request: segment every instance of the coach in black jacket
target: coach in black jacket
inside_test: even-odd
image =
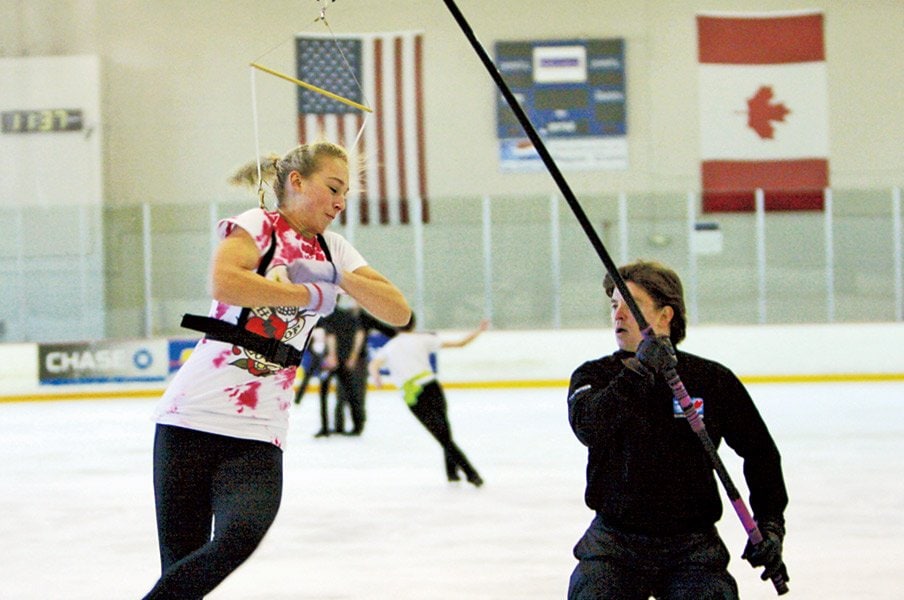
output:
[[[657,336],[646,341],[618,289],[607,275],[604,288],[611,299],[612,319],[619,350],[614,354],[584,363],[572,375],[568,397],[569,421],[576,436],[588,449],[586,503],[597,515],[573,551],[579,562],[571,577],[568,597],[573,600],[692,599],[738,599],[737,584],[727,570],[729,555],[714,526],[723,511],[711,461],[660,372],[674,365],[715,446],[723,440],[744,460],[744,474],[750,493],[750,504],[765,543],[746,547],[743,556],[755,566],[764,566],[764,580],[777,571],[788,577],[781,556],[787,498],[778,449],[744,386],[730,370],[718,363],[671,349],[685,338],[686,324],[682,285],[675,272],[655,262],[635,262],[618,269],[635,301]]]

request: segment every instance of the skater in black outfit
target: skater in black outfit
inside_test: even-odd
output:
[[[462,471],[469,482],[478,487],[483,484],[483,480],[453,440],[447,414],[447,404],[443,390],[432,369],[429,355],[441,348],[462,347],[470,343],[489,327],[489,321],[483,320],[477,329],[458,341],[441,341],[437,334],[422,332],[414,333],[415,319],[413,314],[410,323],[398,330],[398,334],[376,352],[369,365],[369,372],[376,387],[382,387],[381,369],[385,366],[400,389],[410,410],[443,447],[447,479],[451,481],[459,481],[458,470]]]
[[[731,371],[718,363],[673,349],[684,339],[686,324],[682,285],[675,272],[657,262],[634,262],[618,270],[656,336],[644,339],[634,318],[610,277],[606,276],[605,289],[611,300],[611,311],[618,352],[580,365],[571,378],[568,400],[568,419],[578,440],[588,448],[586,503],[597,514],[573,551],[579,562],[570,578],[569,600],[647,600],[650,596],[664,600],[737,600],[737,584],[727,570],[729,555],[715,527],[723,511],[711,462],[660,372],[675,367],[715,445],[724,440],[743,460],[752,511],[765,540],[754,548],[749,542],[741,555],[754,566],[764,566],[763,580],[778,572],[788,579],[782,556],[787,498],[779,451],[746,389]]]
[[[302,364],[299,368],[302,373],[302,378],[296,391],[294,403],[298,406],[306,392],[311,380],[320,376],[321,366],[325,353],[325,334],[322,327],[316,327],[311,333],[311,338],[306,351],[309,358],[306,369]]]
[[[311,338],[306,351],[309,357],[308,367],[303,368],[302,378],[296,391],[294,403],[298,406],[306,392],[311,380],[315,378],[319,380],[320,391],[323,391],[323,381],[327,375],[322,368],[326,352],[326,335],[323,327],[319,326],[312,329]],[[321,437],[329,435],[328,409],[326,396],[319,393],[320,399],[320,419],[321,427],[314,437]]]
[[[335,312],[323,321],[327,328],[326,353],[322,364],[321,399],[321,413],[325,414],[330,382],[336,380],[336,403],[334,411],[334,430],[329,430],[323,416],[323,427],[317,436],[325,436],[332,432],[349,435],[360,435],[363,431],[366,420],[367,367],[369,359],[368,350],[368,337],[371,331],[377,331],[391,339],[396,333],[396,329],[366,312],[352,299],[346,299]],[[352,421],[352,430],[345,431],[346,408]]]
[[[321,322],[326,332],[326,354],[321,367],[326,373],[321,382],[321,406],[326,405],[332,380],[336,379],[336,401],[334,413],[334,428],[329,432],[358,436],[363,432],[366,419],[364,400],[367,376],[366,355],[366,332],[361,323],[357,309],[337,307],[335,311]],[[347,405],[353,426],[350,431],[345,431],[345,409]],[[318,435],[325,435],[322,430]]]

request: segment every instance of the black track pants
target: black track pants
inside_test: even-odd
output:
[[[727,570],[730,555],[715,529],[705,532],[665,536],[651,536],[621,532],[605,525],[598,515],[575,547],[574,554],[579,561],[571,576],[567,599],[575,600],[646,600],[651,596],[659,600],[738,600],[738,593],[736,582]]]

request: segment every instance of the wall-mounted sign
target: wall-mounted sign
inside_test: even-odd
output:
[[[42,384],[68,384],[164,381],[168,374],[168,349],[166,340],[155,339],[130,341],[102,340],[91,342],[53,343],[39,345],[39,379]]]
[[[503,41],[496,43],[496,61],[499,71],[559,166],[564,169],[583,170],[624,169],[628,168],[624,49],[624,39],[591,39],[585,40]],[[542,170],[544,166],[504,97],[497,92],[497,131],[500,147],[500,163],[503,171],[518,172]]]

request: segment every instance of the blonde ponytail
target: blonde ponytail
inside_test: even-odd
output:
[[[254,189],[258,189],[258,164],[256,160],[252,160],[235,170],[227,181],[232,185]],[[261,162],[260,169],[260,175],[264,184],[271,185],[276,178],[277,170],[277,164],[281,157],[275,153],[271,153],[264,157]]]
[[[319,160],[323,157],[333,157],[348,162],[348,152],[341,146],[325,141],[311,143],[298,146],[283,156],[271,153],[262,159],[260,166],[260,183],[258,179],[258,165],[255,159],[236,170],[228,180],[230,184],[259,190],[261,208],[264,208],[264,183],[272,189],[278,204],[282,204],[285,194],[286,180],[290,172],[296,171],[303,177],[310,177],[319,167]]]

